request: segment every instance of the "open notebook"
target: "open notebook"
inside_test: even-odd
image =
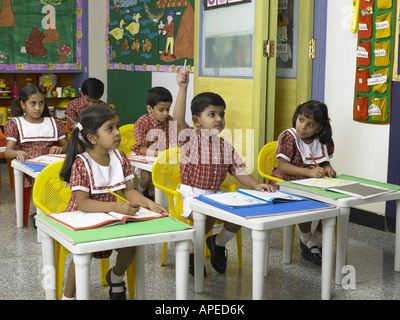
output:
[[[272,192],[263,192],[255,190],[240,189],[236,192],[227,192],[205,195],[200,195],[200,198],[206,199],[212,202],[229,207],[246,207],[262,205],[270,204],[280,202],[284,202],[299,201],[303,200],[303,198],[289,194],[280,191]]]
[[[160,218],[168,216],[168,214],[162,213],[157,213],[142,207],[135,215],[131,216],[118,213],[114,212],[99,212],[95,213],[93,212],[89,213],[80,211],[56,213],[52,214],[48,214],[47,216],[72,230],[82,230],[115,225],[120,224],[124,224],[131,221],[142,221]]]

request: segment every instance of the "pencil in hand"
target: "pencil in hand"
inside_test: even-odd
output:
[[[122,197],[108,189],[106,189],[109,193],[117,197],[117,199],[121,200],[122,201],[130,203],[130,201]]]

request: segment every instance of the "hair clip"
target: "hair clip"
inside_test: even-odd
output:
[[[327,122],[331,123],[329,122],[331,122],[331,118],[327,118]]]
[[[81,125],[79,122],[76,124],[76,126],[79,130],[80,131],[84,130],[83,129],[82,123]]]

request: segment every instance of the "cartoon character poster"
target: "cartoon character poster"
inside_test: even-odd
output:
[[[81,52],[82,44],[82,0],[32,0],[28,1],[8,0],[0,0],[0,45],[0,70],[21,70],[25,71],[32,70],[54,71],[61,70],[76,70],[81,68],[82,58]]]
[[[109,0],[108,8],[109,17],[108,22],[108,63],[109,69],[119,69],[131,71],[162,71],[166,72],[175,71],[175,66],[186,64],[188,72],[192,70],[194,55],[194,0]]]

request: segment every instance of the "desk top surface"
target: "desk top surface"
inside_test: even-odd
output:
[[[131,222],[121,225],[95,228],[91,229],[74,231],[49,218],[44,214],[40,214],[36,216],[36,220],[42,223],[64,239],[73,245],[85,243],[97,242],[105,240],[111,240],[146,235],[163,234],[167,233],[188,230],[192,228],[170,217],[166,217],[152,220],[144,221]]]

